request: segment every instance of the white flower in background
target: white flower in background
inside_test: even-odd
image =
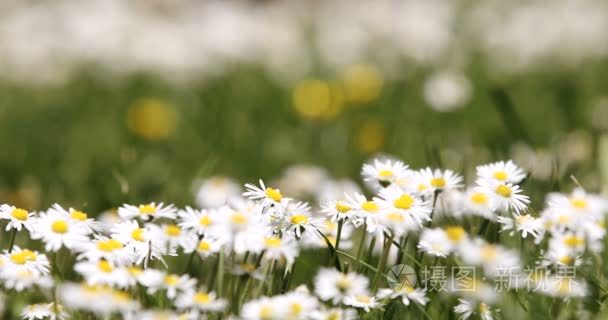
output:
[[[136,218],[140,218],[144,221],[150,221],[154,219],[164,218],[171,219],[175,219],[177,211],[173,205],[165,206],[162,202],[157,204],[154,202],[146,204],[142,204],[138,206],[131,205],[125,204],[118,209],[118,213],[121,218],[125,220]]]
[[[211,229],[217,226],[220,220],[219,213],[214,209],[207,210],[205,209],[201,210],[197,210],[190,207],[186,207],[186,208],[178,211],[179,220],[182,220],[177,224],[182,228],[195,231],[197,234],[202,235]]]
[[[424,289],[418,288],[414,288],[408,283],[403,283],[392,289],[388,288],[380,289],[377,295],[379,299],[393,299],[400,298],[404,305],[409,306],[411,302],[413,302],[423,306],[430,300],[426,297],[426,293]]]
[[[385,215],[396,214],[401,214],[405,216],[407,220],[412,220],[418,224],[421,228],[424,222],[431,220],[430,215],[432,209],[427,202],[423,200],[414,194],[402,191],[401,188],[394,186],[393,186],[380,190],[380,199],[377,200]]]
[[[411,190],[412,191],[424,194],[432,194],[436,191],[450,190],[460,187],[463,180],[462,177],[450,170],[446,170],[426,168],[415,172],[414,181],[414,185],[415,189]]]
[[[26,230],[31,231],[33,220],[34,222],[34,214],[23,209],[12,206],[6,204],[0,205],[0,219],[4,219],[9,220],[5,230],[8,231],[12,229],[19,231],[23,228],[28,229]]]
[[[211,177],[200,182],[200,186],[196,192],[195,198],[196,200],[196,204],[201,208],[217,208],[227,204],[230,199],[240,197],[242,191],[240,186],[237,182],[230,178],[221,176],[214,176],[216,177]]]
[[[211,237],[205,237],[198,241],[195,250],[199,254],[201,258],[205,258],[211,255],[219,252],[224,244],[222,241]],[[190,253],[187,250],[186,253]]]
[[[319,308],[319,301],[309,293],[307,289],[301,290],[297,288],[293,291],[283,295],[272,297],[276,302],[276,304],[286,306],[280,310],[285,312],[285,314],[279,318],[286,319],[307,319],[311,313]]]
[[[472,92],[471,84],[468,78],[463,73],[452,70],[443,70],[432,75],[427,79],[424,85],[424,97],[427,104],[436,111],[444,112],[453,110],[464,107],[469,102]]]
[[[345,274],[333,269],[321,268],[315,277],[314,281],[315,293],[321,300],[326,301],[330,300],[335,304],[343,302],[346,297],[350,296],[367,295],[369,282],[366,277],[352,272]]]
[[[118,223],[122,221],[116,209],[109,209],[102,212],[97,219],[99,223],[101,228],[100,232],[102,232],[106,235],[108,235],[110,231],[116,223]]]
[[[573,232],[567,232],[563,233],[558,233],[554,234],[549,241],[549,248],[565,247],[563,248],[572,251],[570,252],[581,254],[583,253],[585,249],[587,244],[587,240],[582,232],[577,233]]]
[[[147,266],[148,261],[152,259],[157,259],[164,263],[162,256],[163,253],[167,253],[162,241],[162,236],[147,227],[140,227],[138,221],[124,221],[114,226],[112,230],[112,238],[117,240],[125,245],[125,250],[132,256],[132,262],[139,264],[143,263]],[[172,254],[170,251],[168,254]]]
[[[131,298],[131,294],[127,292],[114,289],[110,287],[97,285],[93,286],[85,284],[68,283],[63,283],[58,286],[58,295],[61,301],[63,301],[66,307],[70,309],[88,311],[101,316],[108,316],[115,312],[123,312],[121,313],[133,312],[139,308],[139,304]],[[91,303],[93,301],[96,303]]]
[[[186,252],[192,252],[196,246],[198,241],[198,237],[196,233],[190,230],[183,229],[179,226],[175,224],[164,224],[159,226],[155,224],[151,224],[146,227],[151,229],[153,233],[161,237],[159,240],[161,246],[165,247],[169,251],[174,251],[181,247]]]
[[[491,195],[493,199],[492,200],[496,210],[505,211],[513,210],[518,213],[526,210],[530,201],[528,196],[521,194],[522,190],[519,186],[508,183],[503,183],[482,179],[477,180],[478,187],[474,190],[487,193]]]
[[[406,180],[411,179],[412,172],[407,165],[398,160],[384,159],[382,160],[378,159],[374,159],[373,162],[363,165],[362,172],[362,176],[365,182],[368,183],[372,190],[376,191],[393,184],[403,185],[406,184]]]
[[[475,302],[464,299],[458,299],[459,303],[458,305],[454,307],[454,312],[459,315],[461,315],[459,319],[464,320],[468,319],[475,314],[479,316],[483,320],[493,320],[492,311],[489,305],[483,302]]]
[[[367,232],[373,233],[377,231],[382,226],[379,226],[380,215],[381,211],[378,202],[374,200],[369,200],[363,195],[356,193],[352,196],[347,196],[347,205],[353,209],[355,218],[354,217],[353,222],[358,228],[361,224],[365,224]]]
[[[80,224],[87,234],[100,231],[102,226],[98,222],[93,219],[88,217],[87,213],[82,211],[71,208],[66,210],[58,204],[54,204],[47,212],[49,213],[68,216],[70,220],[76,224]]]
[[[60,247],[65,247],[71,250],[76,248],[91,240],[86,236],[89,232],[88,227],[79,221],[70,218],[68,214],[54,210],[52,211],[40,213],[39,217],[36,220],[31,231],[31,239],[41,239],[45,244],[46,251],[59,251]]]
[[[125,246],[119,241],[115,239],[102,236],[96,236],[96,239],[86,243],[78,248],[79,254],[77,257],[80,260],[86,260],[95,262],[103,259],[118,265],[124,265],[131,262],[132,258],[127,250],[125,250]]]
[[[458,254],[466,266],[483,266],[486,275],[490,277],[496,277],[501,275],[501,271],[507,270],[514,274],[522,270],[521,264],[518,253],[515,251],[507,249],[500,245],[487,243],[483,240],[479,238],[463,242],[458,248]]]
[[[521,233],[521,238],[527,238],[528,234],[532,235],[535,239],[535,243],[538,244],[542,241],[544,234],[544,223],[542,219],[533,217],[529,214],[523,215],[515,212],[512,214],[513,218],[498,216],[497,220],[501,225],[501,231],[507,231],[511,230],[509,234],[512,236],[516,232]]]
[[[48,275],[50,265],[47,257],[45,254],[41,254],[37,251],[33,251],[28,249],[23,249],[18,246],[14,246],[13,250],[9,253],[6,249],[0,257],[0,279],[6,275],[8,275],[23,272],[28,272],[41,275]]]
[[[345,305],[363,309],[366,312],[370,312],[371,308],[372,309],[378,308],[381,304],[377,301],[375,297],[363,294],[353,296],[346,296],[343,301]]]
[[[456,226],[450,226],[443,229],[439,228],[429,229],[424,229],[420,237],[418,248],[422,251],[427,253],[432,256],[445,257],[454,251],[457,246],[467,240],[468,238],[466,231],[462,227]]]
[[[480,216],[493,221],[497,218],[494,210],[496,206],[494,203],[494,197],[489,191],[478,188],[468,188],[463,198],[464,206],[463,210],[472,214]]]
[[[214,292],[200,291],[191,290],[185,292],[178,296],[176,300],[175,304],[178,308],[182,310],[188,308],[199,310],[203,312],[217,312],[221,311],[225,309],[227,305],[227,301],[221,298],[217,298],[216,294]]]
[[[117,266],[110,262],[105,260],[100,260],[95,262],[91,262],[87,261],[79,262],[74,265],[74,270],[80,274],[89,285],[107,285],[122,288],[126,288],[131,286],[135,283],[132,282],[127,270],[125,267]]]
[[[288,194],[298,197],[304,198],[313,195],[321,184],[329,178],[325,169],[316,166],[308,165],[294,165],[286,169],[278,182],[279,187]]]
[[[266,297],[262,297],[255,300],[251,300],[245,303],[242,308],[240,316],[244,320],[255,320],[278,319],[282,319],[281,316],[287,314],[285,310],[287,306],[283,304],[277,304],[276,301],[271,298]]]
[[[180,293],[188,293],[194,291],[198,280],[191,278],[188,274],[181,275],[173,274],[169,274],[163,271],[152,269],[145,269],[139,277],[139,282],[147,288],[148,294],[152,295],[161,290],[166,290],[166,296],[170,299],[174,299]]]
[[[276,260],[284,258],[289,266],[293,263],[299,252],[298,246],[296,241],[290,236],[285,235],[281,238],[274,236],[266,236],[262,239],[263,249],[265,253],[264,255],[264,259],[271,260]]]
[[[499,183],[519,184],[526,178],[526,174],[524,170],[516,165],[512,160],[508,160],[507,162],[501,161],[484,165],[481,165],[476,168],[477,175],[480,179],[489,180],[493,180]]]
[[[247,191],[243,193],[243,196],[248,198],[252,200],[256,200],[261,202],[262,206],[266,207],[271,206],[278,205],[284,200],[289,198],[284,198],[280,190],[270,187],[266,187],[263,181],[260,178],[259,182],[260,186],[259,187],[255,185],[251,184],[246,184],[245,187]]]
[[[58,304],[56,307],[54,303],[42,303],[40,304],[35,304],[29,305],[24,307],[21,314],[22,318],[28,320],[47,319],[52,320],[69,319],[68,314],[63,306]]]
[[[14,269],[6,271],[8,270],[3,271],[1,275],[1,279],[3,282],[3,286],[8,289],[13,289],[18,292],[19,292],[36,287],[42,289],[46,289],[51,288],[54,284],[54,282],[50,275],[43,275],[39,273],[21,269]]]
[[[317,310],[313,311],[310,315],[311,319],[316,320],[325,320],[329,319],[344,320],[353,320],[358,319],[357,311],[351,308],[346,309],[338,308],[332,308],[325,310]]]

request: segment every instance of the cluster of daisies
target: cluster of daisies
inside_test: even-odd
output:
[[[7,248],[0,256],[0,281],[7,294],[1,300],[7,304],[12,292],[31,292],[32,304],[24,307],[21,314],[24,319],[109,318],[134,319],[192,319],[229,317],[235,319],[354,319],[382,313],[397,304],[430,318],[427,307],[440,295],[448,295],[454,304],[447,307],[464,319],[477,315],[486,320],[496,316],[503,292],[521,290],[567,300],[586,296],[586,283],[574,273],[590,256],[603,250],[606,199],[577,188],[570,194],[552,193],[548,195],[546,208],[538,215],[529,208],[530,201],[521,188],[527,174],[511,161],[478,166],[473,186],[465,187],[463,177],[450,170],[430,169],[413,170],[399,160],[377,159],[363,166],[362,176],[370,192],[368,196],[344,182],[332,182],[325,187],[323,197],[312,203],[285,196],[280,189],[265,185],[246,184],[244,190],[227,178],[215,178],[202,182],[196,199],[201,209],[188,207],[181,209],[161,203],[123,206],[103,213],[96,219],[81,210],[54,205],[44,212],[33,212],[7,205],[0,206],[0,218],[6,221]],[[324,173],[320,170],[301,169],[292,172],[276,184],[310,199],[303,191]],[[420,281],[414,281],[409,277],[390,282],[388,271],[392,265],[412,264]],[[539,255],[532,272],[528,272],[522,253],[511,245],[519,241],[521,249],[534,245],[533,253]],[[311,266],[317,268],[315,277],[298,284],[294,275]],[[428,278],[429,268],[450,267]],[[497,285],[504,282],[506,275],[510,281],[505,291],[498,290]],[[303,258],[304,251],[314,253]]]

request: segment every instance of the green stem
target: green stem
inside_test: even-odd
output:
[[[376,292],[380,275],[383,271],[386,265],[388,259],[388,255],[390,251],[391,245],[393,241],[393,235],[390,235],[390,237],[386,239],[386,234],[385,237],[385,241],[382,255],[378,265],[378,267],[372,283],[372,292]]]
[[[339,247],[341,236],[344,220],[339,220],[337,230],[336,240],[334,248],[335,248],[336,251],[337,249],[338,251]]]
[[[364,247],[367,234],[366,227],[366,223],[364,223],[363,228],[363,233],[360,240],[359,245],[357,249],[356,258],[357,264],[355,269],[356,271],[359,267],[359,265],[360,257]]]
[[[224,251],[220,250],[219,254],[218,265],[218,274],[217,272],[218,284],[217,289],[218,297],[222,297],[223,290],[224,266]]]
[[[10,235],[9,243],[9,247],[8,252],[11,253],[15,242],[17,231],[17,229],[13,228]]]

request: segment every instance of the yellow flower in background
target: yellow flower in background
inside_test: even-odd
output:
[[[144,98],[135,101],[129,108],[127,114],[127,125],[131,132],[142,138],[149,140],[156,141],[165,139],[169,137],[174,133],[177,126],[178,115],[174,107],[166,102],[158,99],[150,98]]]
[[[385,129],[382,123],[377,120],[371,119],[364,122],[355,134],[354,140],[355,144],[359,151],[366,153],[372,153],[377,152],[383,149],[385,142]]]
[[[344,93],[340,86],[321,79],[306,79],[297,83],[293,91],[293,102],[295,110],[301,117],[316,120],[327,120],[332,119],[339,115],[343,109],[344,97]]]
[[[356,104],[365,104],[377,99],[381,92],[384,81],[382,75],[378,69],[370,65],[362,64],[357,64],[346,68],[342,74],[341,80],[344,88],[346,101]]]

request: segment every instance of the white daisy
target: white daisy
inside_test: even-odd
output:
[[[501,231],[506,231],[511,230],[510,234],[511,236],[516,232],[521,233],[522,238],[526,238],[528,234],[532,235],[535,239],[535,243],[538,244],[543,239],[544,231],[544,224],[542,219],[533,217],[529,214],[524,215],[514,212],[512,218],[500,216],[497,217],[498,221],[501,225]]]
[[[511,160],[507,161],[508,162],[501,161],[484,165],[481,165],[476,168],[477,174],[478,177],[485,180],[492,180],[499,183],[519,184],[522,180],[526,178],[526,174],[524,170],[519,167]]]
[[[342,302],[349,296],[368,295],[368,279],[364,276],[352,272],[345,274],[333,269],[321,268],[314,279],[315,293],[321,300],[326,301],[330,300],[335,304]]]
[[[352,218],[356,212],[346,201],[340,200],[335,200],[324,204],[321,209],[321,213],[328,216],[332,222],[341,221],[346,221]]]
[[[357,227],[362,224],[366,224],[366,231],[370,233],[374,233],[381,227],[380,222],[380,217],[381,209],[377,201],[373,200],[368,200],[365,196],[358,193],[354,193],[352,197],[347,195],[347,205],[353,209],[355,218],[354,217],[353,222]]]
[[[162,236],[147,227],[140,227],[138,221],[124,221],[114,226],[111,237],[117,240],[125,245],[125,250],[130,253],[133,262],[137,264],[144,262],[144,266],[147,266],[148,261],[151,259],[157,259],[164,263],[162,256],[163,253],[167,253],[162,241]],[[171,251],[167,254],[173,254]]]
[[[226,204],[230,199],[241,196],[241,188],[239,184],[230,178],[221,176],[214,176],[216,177],[211,177],[200,182],[200,185],[196,191],[195,197],[196,203],[200,208],[217,208]]]
[[[425,222],[431,220],[430,215],[432,209],[428,203],[412,193],[405,192],[397,187],[391,186],[380,191],[380,197],[382,198],[377,200],[384,213],[389,214],[400,213],[404,215],[409,219],[415,221],[421,228],[424,221]]]
[[[110,262],[105,260],[100,260],[96,262],[91,262],[87,261],[79,262],[74,265],[74,270],[83,276],[86,282],[90,285],[104,285],[115,286],[121,288],[125,288],[131,286],[133,284],[126,268],[117,266]]]
[[[87,242],[78,248],[79,254],[77,258],[80,260],[87,260],[92,262],[96,262],[102,259],[118,265],[124,265],[132,261],[132,257],[129,252],[125,247],[123,243],[116,239],[101,236],[97,236],[93,241]]]
[[[181,294],[176,300],[175,304],[178,309],[182,310],[187,308],[191,308],[199,310],[203,312],[219,312],[225,309],[227,305],[227,301],[224,299],[218,298],[214,292],[200,291],[191,290]]]
[[[54,303],[46,303],[42,304],[34,304],[24,307],[21,314],[22,318],[27,320],[44,319],[52,320],[67,319],[68,315],[63,306],[58,304],[56,307]]]
[[[23,249],[18,246],[14,246],[13,250],[9,253],[6,249],[0,257],[0,277],[11,273],[28,272],[41,275],[48,275],[50,266],[47,256],[45,254],[41,254],[37,251],[33,251],[28,249]]]
[[[303,231],[316,236],[316,230],[318,230],[323,222],[322,218],[312,216],[308,203],[302,202],[295,203],[286,205],[284,210],[277,216],[275,220],[279,221],[281,231],[294,235],[298,238],[301,238]]]
[[[488,191],[483,189],[477,188],[468,188],[463,198],[463,209],[465,212],[480,216],[490,220],[496,220],[496,215],[494,211],[496,206],[494,202],[495,197]]]
[[[136,218],[140,218],[144,221],[149,221],[160,218],[175,219],[177,211],[173,205],[165,206],[162,202],[157,204],[154,202],[146,204],[142,204],[138,206],[131,205],[125,204],[118,209],[118,213],[121,218],[125,220]]]
[[[178,215],[181,221],[177,224],[182,228],[195,231],[197,234],[202,235],[212,228],[216,227],[219,221],[220,216],[217,210],[197,210],[190,207],[186,207],[185,209],[178,211]]]
[[[478,186],[476,190],[481,192],[485,192],[492,195],[494,205],[496,210],[503,211],[513,210],[517,212],[525,211],[530,201],[528,196],[521,194],[522,190],[519,186],[508,183],[495,182],[489,180],[479,179],[477,182]]]
[[[418,288],[414,288],[408,283],[404,282],[393,289],[388,288],[380,289],[377,295],[379,299],[390,299],[401,298],[402,303],[408,307],[412,301],[413,302],[423,306],[430,300],[426,297],[426,293],[424,289]]]
[[[243,196],[248,198],[252,200],[256,200],[261,201],[262,205],[265,207],[273,205],[278,205],[282,201],[289,198],[284,198],[279,189],[277,189],[270,187],[266,187],[263,181],[260,179],[259,181],[260,187],[252,184],[246,184],[245,187],[247,191],[243,193]]]
[[[9,221],[6,227],[6,231],[13,229],[19,231],[23,228],[28,229],[26,230],[31,231],[33,220],[34,214],[23,209],[12,206],[6,204],[0,205],[0,219],[5,219],[9,220]]]
[[[70,218],[67,214],[53,210],[45,213],[40,213],[40,216],[36,220],[31,231],[31,239],[41,239],[45,244],[46,251],[58,251],[61,247],[65,247],[71,250],[75,249],[89,241],[87,234],[89,231],[85,225]]]
[[[462,227],[456,226],[449,226],[444,229],[438,228],[430,229],[426,229],[422,232],[418,246],[420,250],[434,256],[445,257],[454,251],[457,246],[467,240],[467,233]]]
[[[88,217],[88,216],[85,212],[71,208],[66,210],[58,204],[54,204],[48,211],[50,213],[68,216],[70,220],[76,224],[80,224],[87,234],[94,232],[100,231],[102,229],[102,225],[97,222],[93,219]]]
[[[464,320],[469,319],[473,314],[477,314],[483,320],[493,320],[492,312],[489,305],[483,302],[472,302],[465,299],[458,299],[459,303],[458,305],[454,307],[454,312],[460,315],[459,319]]]
[[[186,274],[182,275],[172,274],[168,274],[162,271],[153,269],[146,269],[139,277],[139,282],[147,288],[147,292],[152,295],[161,290],[166,290],[166,296],[170,299],[174,299],[180,293],[190,292],[194,291],[197,281]]]
[[[411,176],[412,172],[407,168],[409,167],[402,162],[397,160],[384,159],[386,160],[373,159],[373,163],[364,164],[362,170],[362,175],[365,182],[375,191],[393,184],[401,185],[406,183],[402,180],[406,180]]]
[[[425,194],[431,194],[438,190],[442,191],[454,189],[460,187],[463,180],[462,177],[450,170],[432,169],[427,167],[416,172],[415,175],[415,184],[417,187],[415,191]]]
[[[369,295],[363,294],[353,296],[346,296],[343,302],[345,305],[363,309],[366,312],[370,312],[371,309],[379,308],[380,304],[375,297]]]

